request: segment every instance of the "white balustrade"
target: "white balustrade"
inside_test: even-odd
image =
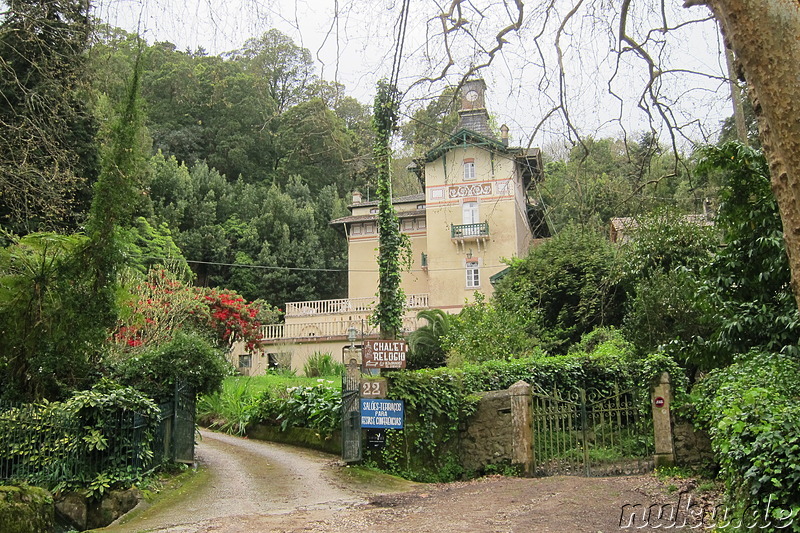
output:
[[[372,297],[361,297],[363,298],[341,299],[296,302],[290,302],[286,304],[286,316],[291,317],[299,317],[313,315],[319,315],[342,314],[364,312],[371,312],[376,304],[376,299]],[[428,294],[407,295],[407,307],[411,309],[428,308]]]
[[[327,337],[347,337],[349,327],[355,327],[359,332],[359,336],[376,334],[379,330],[374,326],[370,325],[367,320],[337,320],[333,321],[320,321],[308,323],[297,323],[265,325],[261,326],[261,340],[266,341],[309,339]],[[418,326],[416,316],[405,316],[402,321],[404,333],[415,330]]]

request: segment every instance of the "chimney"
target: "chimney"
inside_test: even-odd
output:
[[[354,190],[352,193],[352,202],[353,204],[357,204],[362,203],[362,195],[358,190]]]
[[[507,147],[509,143],[509,130],[508,125],[504,124],[500,127],[501,135],[501,141],[503,145]]]

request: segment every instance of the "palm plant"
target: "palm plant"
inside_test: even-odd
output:
[[[446,361],[446,353],[441,344],[441,340],[449,332],[452,316],[440,309],[421,310],[417,315],[417,319],[426,319],[427,324],[410,333],[407,340],[409,345],[408,367],[412,369],[425,368],[433,368],[444,366]]]

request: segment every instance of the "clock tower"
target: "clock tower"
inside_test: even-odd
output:
[[[467,129],[478,133],[487,137],[493,138],[492,132],[489,128],[488,123],[489,116],[485,104],[485,93],[486,85],[483,79],[473,79],[465,82],[461,89],[461,108],[458,112],[459,116],[459,123],[456,129]]]
[[[467,110],[484,109],[485,105],[484,95],[486,87],[484,80],[480,79],[470,80],[465,82],[461,89],[462,101],[461,109],[465,111]]]

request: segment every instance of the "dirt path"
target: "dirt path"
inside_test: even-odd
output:
[[[130,533],[145,531],[180,533],[346,532],[473,533],[499,532],[590,533],[620,531],[622,505],[639,505],[645,508],[656,503],[677,503],[680,488],[669,491],[651,475],[617,478],[556,477],[537,479],[491,477],[468,482],[436,485],[423,485],[400,482],[383,475],[365,480],[347,475],[350,470],[339,466],[334,456],[293,447],[243,439],[205,431],[196,454],[206,477],[185,493],[142,511],[137,510],[129,521],[99,531]]]
[[[239,438],[214,432],[202,431],[202,437],[196,449],[197,462],[206,470],[201,484],[187,494],[136,513],[129,521],[100,530],[118,533],[145,531],[173,532],[216,531],[215,529],[204,529],[206,524],[231,520],[238,516],[257,516],[301,511],[341,509],[367,501],[361,493],[348,489],[333,475],[335,456],[294,447]]]

